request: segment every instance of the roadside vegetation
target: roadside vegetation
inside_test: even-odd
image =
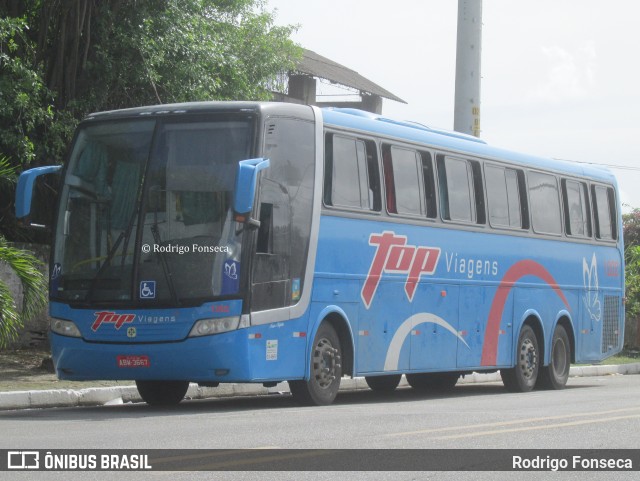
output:
[[[303,51],[289,39],[294,27],[274,25],[274,13],[267,10],[264,0],[90,0],[61,2],[57,0],[0,0],[0,262],[9,264],[22,283],[25,301],[19,305],[12,299],[5,281],[0,278],[0,349],[15,337],[24,319],[41,309],[46,301],[46,281],[38,269],[38,261],[27,252],[15,249],[10,243],[17,241],[49,243],[49,233],[23,230],[14,217],[15,178],[18,172],[41,165],[61,164],[77,122],[91,112],[153,104],[206,100],[265,100],[270,98],[270,90],[277,90],[283,73],[293,69]]]
[[[40,271],[41,264],[31,253],[10,246],[2,234],[0,234],[0,263],[8,265],[18,277],[22,287],[22,302],[19,307],[10,292],[9,286],[5,280],[0,277],[0,349],[4,347],[18,336],[19,330],[27,319],[43,310],[47,302],[47,283],[45,275]],[[0,157],[0,189],[7,189],[15,183],[15,167],[10,165],[6,158]]]

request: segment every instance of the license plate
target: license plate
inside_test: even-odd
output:
[[[117,356],[117,363],[119,368],[145,368],[150,367],[150,361],[148,356],[142,355],[141,356],[135,355],[123,355],[121,356]]]

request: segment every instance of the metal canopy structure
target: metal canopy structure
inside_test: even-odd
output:
[[[403,103],[407,102],[353,70],[307,49],[304,49],[302,58],[294,70],[288,73],[288,94],[274,93],[275,100],[295,102],[321,106],[353,107],[381,114],[383,98]],[[361,98],[360,102],[335,101],[331,102],[319,102],[316,98],[316,79],[324,79],[333,84],[348,87],[358,92]]]
[[[297,68],[297,73],[310,75],[316,77],[325,79],[338,84],[353,88],[363,93],[381,97],[403,103],[407,103],[397,96],[351,69],[318,54],[310,50],[305,49],[303,57]]]

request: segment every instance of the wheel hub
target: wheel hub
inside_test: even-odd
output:
[[[339,365],[340,357],[338,354],[338,349],[334,348],[329,340],[323,337],[318,343],[315,348],[313,361],[314,375],[319,386],[324,389],[329,387],[336,378],[336,369]]]
[[[520,361],[520,365],[523,375],[527,378],[532,378],[533,375],[537,366],[537,353],[535,347],[533,343],[530,339],[525,339],[521,346]]]

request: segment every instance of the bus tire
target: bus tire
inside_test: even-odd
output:
[[[365,376],[365,380],[371,390],[379,392],[391,392],[395,390],[399,384],[401,379],[401,373],[396,375],[370,376]]]
[[[407,381],[412,388],[419,390],[426,390],[441,391],[453,389],[459,378],[459,373],[455,372],[438,372],[434,373],[418,373],[406,374]]]
[[[542,367],[538,381],[537,386],[543,389],[563,389],[566,385],[569,376],[571,357],[571,348],[569,338],[564,327],[559,324],[555,329],[551,345],[550,361],[548,366]]]
[[[179,404],[184,397],[188,389],[189,385],[189,381],[145,381],[137,380],[136,385],[139,393],[142,398],[147,404],[155,406],[170,406]]]
[[[537,338],[532,328],[528,325],[523,325],[518,339],[515,366],[509,369],[501,369],[500,372],[505,388],[511,392],[528,392],[532,390],[536,383],[538,376],[540,355]]]
[[[289,381],[289,387],[295,401],[303,405],[328,405],[332,403],[337,395],[342,375],[342,367],[341,363],[342,353],[340,340],[334,328],[327,322],[323,322],[317,332],[313,342],[310,364],[310,380]]]

